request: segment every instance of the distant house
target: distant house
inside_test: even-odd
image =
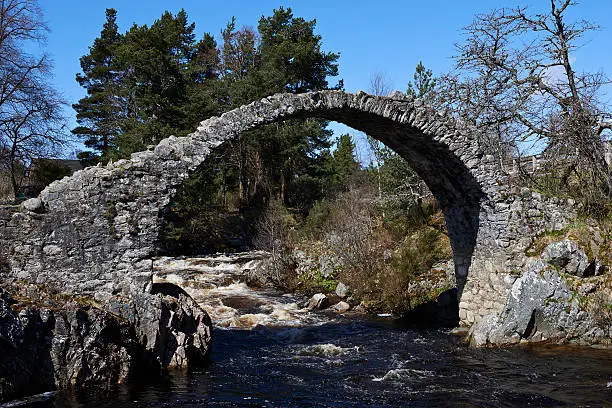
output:
[[[52,182],[72,174],[77,171],[85,168],[79,160],[36,158],[31,161],[30,165],[26,170],[20,193],[20,197],[29,197],[37,195],[42,189]]]

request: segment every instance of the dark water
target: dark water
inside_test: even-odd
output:
[[[252,330],[216,330],[214,348],[209,365],[201,370],[189,373],[173,372],[154,384],[68,394],[59,393],[43,405],[55,407],[274,407],[574,407],[612,407],[612,351],[580,348],[543,348],[471,349],[460,345],[453,336],[443,331],[417,331],[400,327],[389,321],[336,320],[327,324],[302,328],[256,328]]]

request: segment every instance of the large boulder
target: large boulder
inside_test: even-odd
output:
[[[318,310],[323,309],[328,306],[329,302],[329,300],[326,295],[321,293],[317,293],[311,297],[307,305],[307,308],[311,310]]]
[[[343,283],[341,282],[339,282],[336,287],[335,292],[338,297],[343,298],[347,297],[349,294],[349,287]]]
[[[575,295],[568,287],[555,268],[540,259],[530,259],[525,266],[523,273],[513,284],[506,302],[505,308],[500,315],[493,315],[487,316],[472,326],[470,330],[470,340],[473,345],[480,346],[488,344],[501,344],[516,343],[522,340],[539,341],[551,339],[565,340],[584,335],[592,325],[586,312],[583,311]]]
[[[568,239],[567,239],[549,244],[544,250],[542,254],[542,260],[559,269],[560,272],[581,277],[585,276],[585,272],[589,266],[589,260],[583,248],[579,247],[577,243]]]
[[[350,306],[347,302],[341,301],[337,303],[329,308],[333,311],[337,313],[344,313],[350,310]]]

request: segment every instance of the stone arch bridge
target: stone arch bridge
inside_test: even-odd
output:
[[[3,279],[21,280],[47,284],[66,292],[92,295],[102,302],[108,302],[115,297],[152,291],[152,262],[163,219],[163,211],[181,184],[206,158],[213,149],[244,131],[290,118],[318,117],[343,123],[376,138],[407,160],[428,186],[443,209],[453,251],[456,276],[461,295],[460,314],[463,323],[472,324],[483,316],[501,310],[513,281],[512,272],[521,266],[524,249],[535,234],[544,229],[558,228],[565,221],[554,208],[561,203],[555,200],[545,200],[530,191],[515,192],[509,187],[495,157],[486,154],[480,143],[480,134],[435,111],[423,103],[397,92],[387,97],[378,97],[361,92],[354,94],[338,91],[323,91],[303,94],[283,94],[275,95],[201,122],[196,131],[185,137],[170,137],[161,141],[154,149],[132,154],[131,158],[102,166],[88,168],[51,184],[36,198],[26,201],[18,211],[0,213],[1,249],[9,265]]]

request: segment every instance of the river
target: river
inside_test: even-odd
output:
[[[401,325],[391,316],[348,316],[309,311],[301,307],[305,299],[271,290],[254,290],[234,279],[228,279],[228,272],[220,275],[218,268],[206,279],[216,282],[196,296],[216,323],[210,361],[205,367],[188,372],[172,371],[153,383],[74,392],[49,393],[26,403],[33,406],[62,408],[67,407],[405,407],[573,407],[577,406],[600,407],[612,406],[612,350],[551,346],[480,349],[468,348],[446,330],[421,330]],[[24,406],[27,401],[15,402],[8,406]]]

